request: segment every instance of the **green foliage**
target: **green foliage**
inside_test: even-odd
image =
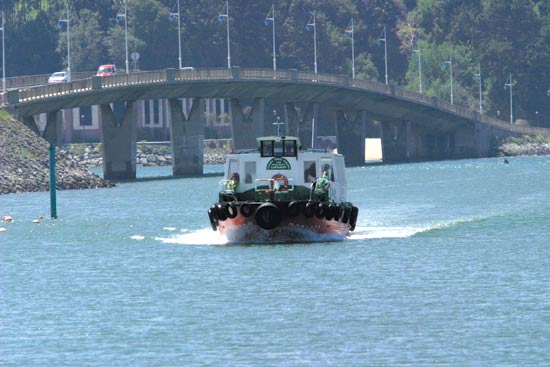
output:
[[[419,91],[418,58],[412,51],[420,46],[422,59],[423,93],[446,100],[450,99],[450,70],[443,65],[451,51],[453,55],[454,102],[478,110],[478,80],[473,78],[481,64],[484,110],[488,115],[505,117],[509,108],[509,91],[502,89],[509,75],[513,75],[514,113],[517,118],[530,121],[531,125],[550,126],[550,98],[545,94],[550,85],[550,69],[547,65],[550,52],[550,2],[546,0],[318,0],[275,1],[276,48],[278,67],[312,71],[314,67],[313,32],[304,29],[315,9],[317,18],[317,51],[319,72],[351,75],[351,41],[342,34],[353,17],[357,78],[384,81],[384,44],[379,42],[385,25],[387,31],[388,73],[392,83]],[[183,65],[199,67],[226,67],[226,21],[218,22],[218,15],[225,12],[223,0],[181,1],[181,30],[177,29],[177,22],[168,21],[168,14],[175,11],[175,0],[128,0],[128,52],[138,51],[141,56],[138,67],[145,71],[178,66],[178,31],[182,34]],[[2,0],[0,6],[6,13],[7,76],[50,73],[67,67],[66,27],[57,28],[57,21],[66,17],[66,0]],[[71,0],[71,58],[73,71],[93,71],[102,63],[113,62],[123,71],[126,56],[124,21],[115,23],[115,16],[123,12],[124,0]],[[273,0],[230,0],[230,14],[231,62],[233,66],[272,68],[272,26],[263,24]]]

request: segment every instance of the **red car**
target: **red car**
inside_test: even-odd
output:
[[[116,66],[113,64],[107,64],[105,65],[101,65],[98,70],[96,76],[103,77],[114,75],[116,74]]]

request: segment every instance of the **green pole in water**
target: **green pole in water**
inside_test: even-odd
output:
[[[56,176],[55,171],[56,159],[55,155],[56,149],[54,144],[50,144],[49,150],[50,164],[50,196],[51,216],[52,220],[57,218],[56,197]]]

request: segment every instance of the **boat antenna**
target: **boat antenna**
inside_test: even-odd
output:
[[[277,125],[277,136],[279,137],[281,136],[280,132],[281,128],[282,127],[280,126],[285,124],[285,122],[280,121],[280,117],[276,115],[276,110],[273,110],[274,117],[276,116],[276,122],[273,123],[273,125]]]

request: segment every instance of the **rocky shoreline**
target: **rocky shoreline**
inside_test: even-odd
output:
[[[545,155],[550,155],[550,137],[530,137],[526,136],[521,138],[511,138],[506,140],[499,146],[498,155],[502,156],[536,155],[538,156]]]
[[[172,154],[169,142],[157,143],[151,143],[141,142],[137,144],[136,160],[136,164],[143,167],[152,166],[168,166],[172,165]],[[74,161],[81,168],[101,167],[103,163],[101,147],[101,144],[87,143],[89,144],[73,144],[62,147],[67,153],[68,158]],[[224,164],[226,154],[230,153],[229,140],[206,140],[204,148],[204,164]]]
[[[0,110],[0,194],[45,191],[49,191],[49,145],[46,141],[2,110]],[[115,186],[110,182],[105,180],[83,168],[79,167],[78,163],[66,155],[64,151],[56,150],[56,186],[58,190],[104,188]]]

